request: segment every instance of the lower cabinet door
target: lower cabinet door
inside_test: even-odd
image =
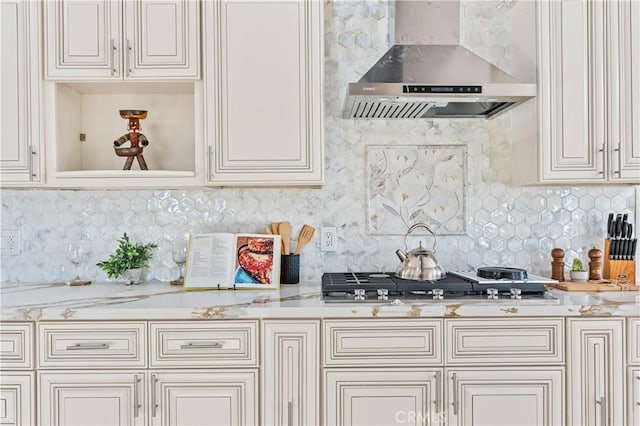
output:
[[[453,369],[447,370],[447,387],[448,401],[446,417],[448,425],[489,425],[493,426],[542,425],[559,425],[564,423],[564,367],[536,369],[532,367],[523,368],[501,368]]]
[[[33,372],[14,372],[10,373],[3,373],[0,377],[0,425],[30,426],[35,424],[35,378]]]
[[[567,405],[568,409],[567,424],[572,425],[616,426],[626,424],[624,401],[625,392],[624,385],[625,373],[624,318],[570,318],[567,322],[569,343],[567,353]]]
[[[176,426],[219,426],[253,425],[258,424],[258,400],[257,384],[258,370],[254,370],[184,371],[151,371],[150,376],[150,384],[149,401],[151,425]]]
[[[261,379],[262,424],[270,426],[289,426],[316,425],[320,424],[319,406],[320,386],[319,357],[320,359],[319,340],[320,320],[263,320],[262,325],[262,344],[261,348],[262,360]]]
[[[325,424],[330,425],[359,425],[363,426],[380,425],[422,425],[443,424],[442,401],[442,369],[418,369],[360,368],[351,371],[336,369],[325,369]]]
[[[57,372],[39,372],[39,421],[40,425],[89,426],[120,425],[146,425],[145,404],[145,373],[135,372],[85,372],[57,371]]]
[[[640,367],[630,367],[628,371],[627,381],[628,393],[628,414],[628,425],[640,425]]]

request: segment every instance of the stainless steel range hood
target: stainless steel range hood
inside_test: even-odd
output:
[[[536,95],[536,83],[522,83],[490,63],[458,44],[459,32],[459,3],[454,1],[402,0],[395,3],[395,20],[396,42],[358,82],[349,84],[343,112],[345,118],[369,119],[374,118],[396,119],[411,118],[491,118]]]

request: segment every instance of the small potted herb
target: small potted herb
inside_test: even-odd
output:
[[[571,281],[578,282],[587,282],[589,275],[588,271],[584,269],[582,261],[578,258],[575,258],[574,257],[570,274]]]
[[[158,246],[154,243],[143,244],[139,243],[132,243],[126,232],[118,241],[118,246],[115,253],[111,254],[107,261],[102,261],[96,264],[100,268],[107,272],[108,277],[116,279],[124,276],[130,284],[135,284],[140,282],[142,268],[149,267],[149,260],[153,257],[153,252]]]

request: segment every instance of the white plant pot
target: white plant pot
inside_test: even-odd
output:
[[[141,283],[142,269],[143,268],[133,268],[135,269],[130,269],[124,272],[123,276],[127,282],[128,285],[132,285],[139,284]]]
[[[589,276],[589,272],[587,271],[572,271],[574,270],[570,271],[570,275],[571,281],[576,282],[585,282],[588,280]]]

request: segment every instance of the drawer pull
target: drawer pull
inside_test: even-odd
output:
[[[183,349],[219,349],[223,348],[223,343],[217,342],[189,342],[191,343],[181,345],[180,348]]]
[[[156,388],[158,381],[157,375],[156,374],[152,374],[151,376],[152,380],[151,389],[151,400],[152,412],[152,416],[154,419],[157,415],[157,410],[158,406],[156,394]]]
[[[98,344],[85,344],[77,343],[77,344],[69,346],[66,347],[66,350],[91,350],[104,349],[108,349],[110,348],[109,344],[104,343]]]
[[[453,399],[452,403],[453,407],[453,414],[457,416],[458,414],[458,395],[457,380],[456,373],[452,373],[453,389]]]
[[[140,379],[138,375],[134,375],[134,417],[139,417],[140,413],[141,403],[140,405],[139,391],[139,387]]]

